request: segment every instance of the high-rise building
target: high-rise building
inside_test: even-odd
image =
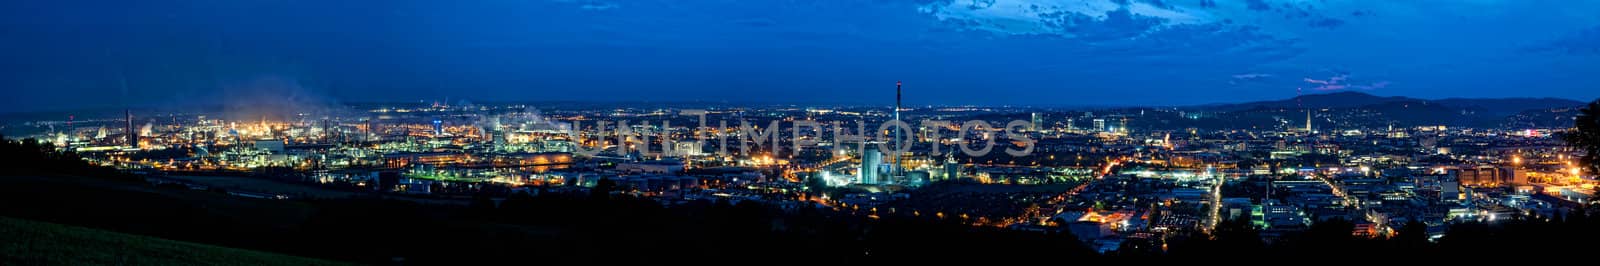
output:
[[[1098,131],[1105,131],[1109,128],[1107,128],[1105,119],[1097,118],[1093,120],[1093,130]]]
[[[1461,185],[1468,186],[1500,186],[1525,185],[1529,183],[1526,170],[1520,168],[1510,167],[1468,166],[1450,172]]]
[[[1031,130],[1035,131],[1035,132],[1043,130],[1044,125],[1042,119],[1044,118],[1040,114],[1036,112],[1032,112],[1030,122],[1031,120]]]
[[[945,171],[944,180],[955,180],[961,178],[962,167],[953,157],[953,155],[947,156],[943,169]]]
[[[860,178],[860,183],[867,184],[877,184],[880,182],[879,177],[879,168],[882,163],[882,155],[877,148],[875,144],[867,144],[865,149],[863,149],[861,157]]]
[[[1074,132],[1076,129],[1074,122],[1075,123],[1074,119],[1070,118],[1069,117],[1066,121],[1066,130],[1069,132]]]

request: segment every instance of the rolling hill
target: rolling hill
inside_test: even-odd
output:
[[[1320,113],[1346,118],[1339,121],[1340,126],[1440,125],[1484,127],[1508,126],[1521,127],[1544,127],[1570,125],[1570,120],[1554,119],[1528,119],[1529,114],[1544,114],[1581,106],[1583,102],[1568,99],[1550,98],[1450,98],[1433,100],[1396,96],[1378,96],[1360,92],[1345,91],[1332,93],[1303,95],[1288,99],[1239,103],[1211,104],[1192,107],[1199,110],[1230,113],[1243,117],[1254,114],[1258,118],[1265,116],[1286,117],[1304,107],[1316,110]]]
[[[342,263],[265,252],[223,247],[186,242],[79,227],[4,217],[0,217],[0,238],[7,239],[0,242],[0,265],[346,265]]]
[[[1383,97],[1360,92],[1347,92],[1305,95],[1282,100],[1263,101],[1240,103],[1204,105],[1200,108],[1222,111],[1233,111],[1276,108],[1298,108],[1302,106],[1314,108],[1358,108],[1390,103],[1418,103],[1435,104],[1453,109],[1475,110],[1497,115],[1508,115],[1529,110],[1537,110],[1580,106],[1585,103],[1576,100],[1553,98],[1451,98],[1432,100],[1397,96]]]

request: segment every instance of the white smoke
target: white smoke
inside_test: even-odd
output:
[[[242,82],[222,85],[221,89],[224,116],[233,120],[254,121],[262,119],[284,121],[295,121],[297,117],[303,114],[328,114],[344,109],[336,100],[311,88],[304,87],[297,79],[278,76],[262,76]]]
[[[544,131],[565,132],[571,129],[570,123],[563,122],[545,117],[538,109],[530,107],[522,112],[514,113],[506,117],[507,123],[515,126],[518,130],[529,131]]]

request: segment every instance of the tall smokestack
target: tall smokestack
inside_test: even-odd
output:
[[[903,145],[901,127],[897,126],[896,125],[894,137],[895,145],[894,149],[893,166],[891,169],[891,175],[896,178],[901,177],[900,170],[901,165],[900,160],[901,154],[899,151],[904,149]],[[896,81],[896,101],[894,113],[894,119],[902,123],[900,114],[902,97],[902,81]]]
[[[138,133],[134,127],[133,117],[131,114],[131,109],[125,109],[125,119],[126,121],[125,130],[130,147],[134,148],[138,148]]]

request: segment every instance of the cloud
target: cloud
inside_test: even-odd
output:
[[[1170,64],[1176,61],[1217,63],[1223,61],[1241,65],[1263,65],[1292,60],[1311,50],[1302,45],[1322,45],[1302,40],[1298,35],[1320,27],[1330,29],[1353,23],[1355,7],[1338,6],[1315,0],[1248,1],[1098,0],[947,0],[918,6],[918,12],[934,17],[943,27],[958,31],[991,33],[1002,37],[1058,39],[1064,45],[1084,45],[1093,50],[1106,50],[1112,53],[1095,53],[1095,57],[1119,57],[1125,62],[1149,62],[1153,64]],[[1228,80],[1233,84],[1241,80]]]
[[[935,2],[921,6],[919,10],[943,21],[956,22],[967,30],[987,31],[1006,34],[1044,34],[1076,37],[1075,28],[1119,19],[1119,12],[1135,18],[1157,21],[1153,27],[1127,29],[1142,32],[1147,32],[1188,25],[1226,25],[1232,28],[1272,28],[1271,34],[1289,33],[1311,28],[1333,28],[1348,24],[1347,19],[1356,19],[1371,12],[1366,9],[1374,4],[1343,3],[1309,0],[1181,1],[1157,0],[948,0]]]
[[[935,2],[918,8],[924,13],[931,14],[943,21],[950,21],[966,26],[966,30],[978,30],[1009,34],[1039,34],[1076,36],[1075,30],[1082,27],[1090,27],[1105,23],[1117,24],[1121,20],[1142,20],[1154,25],[1132,26],[1124,29],[1139,33],[1153,29],[1157,26],[1198,25],[1219,22],[1216,18],[1199,10],[1198,6],[1175,6],[1162,1],[1065,0],[974,0],[962,1]]]
[[[1334,28],[1342,25],[1346,22],[1343,20],[1331,18],[1321,18],[1323,19],[1312,20],[1308,25],[1319,28]]]
[[[1259,11],[1263,11],[1270,10],[1271,6],[1262,0],[1245,0],[1246,6],[1249,10]]]
[[[1600,55],[1600,27],[1595,27],[1562,36],[1562,37],[1525,48],[1524,50],[1528,52],[1541,53],[1557,53],[1571,55]]]
[[[1239,80],[1252,80],[1272,77],[1272,74],[1258,73],[1248,73],[1246,74],[1238,74],[1230,76],[1234,79]]]
[[[1348,78],[1348,74],[1339,74],[1326,79],[1322,79],[1304,78],[1304,81],[1308,83],[1315,84],[1325,85],[1338,84]]]
[[[579,9],[593,11],[604,11],[618,8],[621,6],[615,3],[598,0],[548,0],[551,2],[569,5],[577,4]]]
[[[772,19],[766,18],[746,18],[744,19],[738,19],[730,22],[734,24],[752,27],[769,27],[774,26],[778,23]]]
[[[1324,91],[1330,91],[1350,89],[1365,90],[1369,90],[1385,88],[1389,86],[1391,82],[1386,80],[1369,83],[1357,84],[1352,84],[1347,82],[1351,77],[1347,74],[1339,74],[1324,79],[1304,78],[1303,81],[1308,84],[1315,85],[1311,90]]]
[[[1373,83],[1366,85],[1358,85],[1350,86],[1353,88],[1367,90],[1386,88],[1392,82],[1388,81],[1381,81]]]
[[[1238,85],[1250,83],[1260,83],[1266,81],[1275,75],[1271,74],[1263,73],[1245,73],[1243,74],[1235,74],[1230,76],[1231,79],[1228,82],[1229,85]]]
[[[612,3],[586,3],[582,5],[581,4],[580,8],[585,10],[602,11],[607,10],[614,9],[619,7],[619,5]]]

